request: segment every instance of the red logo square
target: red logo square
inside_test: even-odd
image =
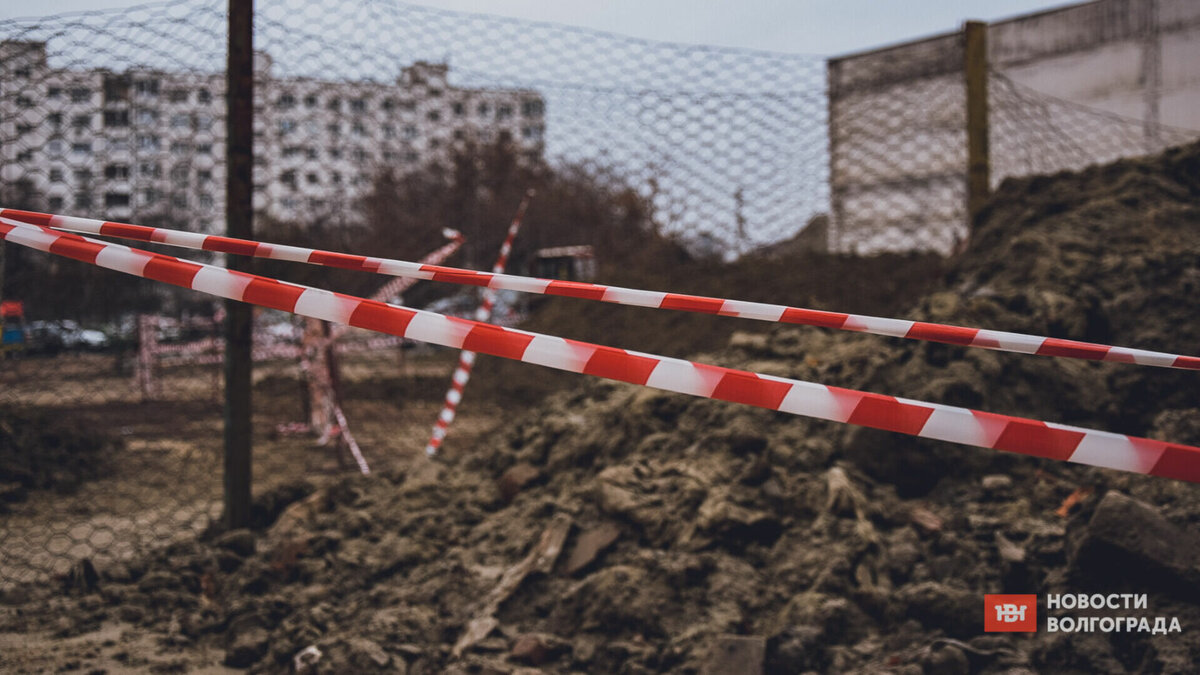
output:
[[[1037,632],[1037,595],[989,594],[985,596],[985,619],[984,624],[985,632]]]

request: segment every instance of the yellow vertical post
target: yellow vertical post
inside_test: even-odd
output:
[[[978,21],[967,21],[964,27],[964,36],[967,149],[967,195],[968,237],[978,214],[990,194],[989,130],[987,82],[988,78],[987,53],[987,23]]]

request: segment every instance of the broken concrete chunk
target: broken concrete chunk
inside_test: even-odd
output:
[[[566,563],[565,570],[566,574],[573,575],[587,568],[602,553],[615,543],[620,535],[620,530],[615,524],[606,522],[590,529],[581,534],[576,540],[575,545]]]
[[[349,655],[351,663],[358,669],[385,668],[391,664],[392,658],[379,644],[371,640],[363,638],[351,638],[349,642]]]
[[[700,671],[701,675],[757,675],[763,673],[766,650],[766,639],[762,636],[719,635],[713,641],[709,649],[707,661]]]
[[[505,471],[498,480],[498,487],[503,498],[506,502],[510,502],[524,489],[530,484],[541,477],[541,470],[529,463],[518,463]]]
[[[1155,507],[1111,490],[1106,494],[1097,507],[1071,558],[1071,573],[1095,584],[1113,584],[1127,582],[1132,579],[1142,579],[1163,589],[1192,597],[1200,596],[1200,535],[1176,526],[1165,519]]]
[[[256,549],[254,533],[247,529],[238,529],[227,532],[216,540],[216,546],[220,548],[231,552],[243,558],[248,557],[254,554]]]

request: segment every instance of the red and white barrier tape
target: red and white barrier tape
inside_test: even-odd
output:
[[[437,453],[448,432],[449,425],[455,420],[457,406],[461,402],[476,356],[475,351],[463,350],[460,354],[459,362],[452,376],[450,389],[446,393],[443,407],[436,420],[425,450],[426,455],[432,457]],[[530,190],[523,197],[511,222],[497,258],[493,267],[493,273],[500,274],[505,271],[515,238],[534,192]],[[474,318],[477,322],[486,323],[490,320],[496,297],[493,289],[485,289],[481,304],[476,310]]]
[[[509,359],[701,397],[736,402],[788,413],[887,430],[916,436],[1200,483],[1200,448],[1178,444],[828,386],[619,349],[444,316],[284,282],[58,232],[39,226],[0,224],[0,239],[129,274],[253,304],[458,349],[466,349]]]
[[[1200,370],[1200,357],[994,330],[834,312],[763,303],[633,289],[587,283],[522,277],[331,252],[89,219],[1,209],[0,222],[21,222],[67,230],[213,251],[300,262],[502,290],[587,299],[618,304],[696,312],[776,322],[821,327],[1003,351],[1067,358],[1107,361],[1168,368]]]
[[[465,243],[465,237],[456,230],[446,228],[442,234],[451,241],[423,257],[418,264],[425,265],[437,265],[444,261],[456,252]],[[421,279],[413,277],[405,277],[401,276],[391,280],[372,295],[371,300],[382,302],[388,302],[393,298],[397,297],[414,284]],[[334,342],[346,332],[347,327],[339,324],[335,326],[329,339]]]

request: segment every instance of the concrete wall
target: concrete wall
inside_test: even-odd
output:
[[[1099,0],[992,23],[988,31],[991,178],[994,186],[1006,177],[1071,169],[1133,155],[1150,153],[1200,136],[1200,3],[1193,0]],[[830,250],[867,254],[887,250],[932,250],[947,254],[967,236],[965,100],[962,33],[957,32],[829,60],[832,219]]]

